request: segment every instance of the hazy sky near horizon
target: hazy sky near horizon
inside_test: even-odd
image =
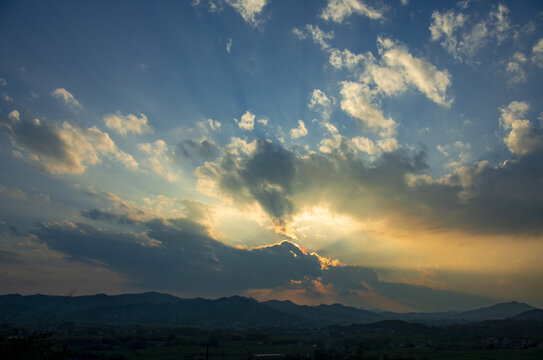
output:
[[[0,292],[67,294],[77,287],[78,294],[161,291],[183,296],[217,297],[238,294],[262,300],[277,298],[308,304],[339,302],[365,308],[397,311],[467,309],[502,301],[518,300],[542,307],[543,235],[543,3],[535,1],[298,0],[92,1],[54,1],[2,1],[0,14]]]

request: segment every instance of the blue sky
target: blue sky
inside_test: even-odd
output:
[[[543,63],[542,5],[529,1],[443,1],[435,2],[347,0],[307,1],[243,0],[149,2],[4,1],[0,6],[0,165],[0,231],[0,282],[4,293],[66,293],[77,287],[81,293],[165,291],[179,295],[212,297],[239,294],[261,299],[278,298],[309,304],[340,302],[361,307],[402,311],[462,309],[513,299],[543,306],[543,293],[536,285],[541,272],[543,193],[543,105],[541,94]]]

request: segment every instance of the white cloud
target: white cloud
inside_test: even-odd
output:
[[[210,118],[206,121],[210,129],[215,130],[216,130],[220,129],[221,125],[222,124],[218,121],[211,118]]]
[[[0,78],[0,86],[7,86],[7,82],[4,78]]]
[[[241,15],[244,20],[254,26],[256,26],[262,21],[256,18],[262,11],[267,4],[267,0],[226,0],[226,3],[232,7]]]
[[[264,126],[267,126],[268,124],[268,119],[266,118],[261,118],[257,120],[257,122]]]
[[[378,149],[374,142],[370,139],[365,137],[359,136],[361,137],[356,137],[352,139],[352,142],[356,149],[357,149],[365,153],[372,155],[377,153]]]
[[[342,97],[341,102],[341,108],[353,117],[361,121],[361,123],[368,127],[380,129],[384,136],[389,135],[394,133],[396,128],[396,122],[391,118],[386,118],[382,111],[372,99],[373,95],[371,90],[367,86],[367,85],[354,82],[344,81],[340,93]]]
[[[331,65],[338,69],[345,67],[352,71],[361,63],[368,59],[362,54],[354,54],[346,48],[342,51],[335,49],[331,49],[330,54],[329,61]]]
[[[154,172],[165,179],[170,182],[179,182],[180,180],[179,172],[176,172],[166,169],[166,165],[172,162],[169,151],[167,145],[163,140],[159,139],[153,143],[143,143],[138,145],[139,150],[148,155],[147,163],[151,167]]]
[[[323,119],[326,120],[330,119],[332,108],[332,103],[331,101],[322,90],[318,89],[313,89],[312,96],[308,105],[308,109],[309,108],[321,114]]]
[[[332,134],[338,134],[338,130],[337,127],[332,124],[328,122],[324,122],[322,125]]]
[[[398,149],[399,146],[397,140],[394,138],[389,138],[381,139],[375,142],[368,138],[360,136],[361,137],[356,137],[351,140],[354,147],[359,150],[370,155],[379,154],[383,152],[392,152]]]
[[[410,54],[406,46],[397,43],[389,39],[378,38],[378,42],[379,50],[382,60],[386,65],[388,69],[377,74],[383,77],[382,79],[372,73],[372,80],[377,84],[378,88],[386,93],[400,92],[404,90],[400,77],[402,78],[405,83],[413,86],[437,104],[448,107],[453,101],[447,98],[446,92],[451,83],[450,79],[450,75],[447,70],[441,71],[424,59],[417,58]]]
[[[292,31],[301,41],[309,37],[313,40],[313,42],[321,46],[323,50],[329,49],[330,47],[329,41],[333,39],[334,35],[333,31],[327,32],[322,31],[317,25],[314,26],[310,24],[306,24],[304,29],[293,28]]]
[[[512,28],[508,16],[509,10],[506,6],[499,4],[482,19],[478,18],[475,13],[467,14],[453,10],[449,10],[441,13],[437,10],[432,13],[432,22],[429,28],[431,33],[431,41],[437,41],[441,40],[440,45],[457,60],[471,62],[479,52],[490,43],[499,45],[508,37],[512,35]]]
[[[543,68],[543,38],[542,38],[533,46],[532,51],[532,58],[531,58],[534,63],[541,68]]]
[[[53,97],[62,99],[63,100],[65,104],[74,106],[79,108],[83,108],[82,107],[78,100],[69,92],[65,89],[63,88],[59,88],[54,90],[51,94]]]
[[[527,59],[522,53],[517,52],[513,56],[511,60],[507,65],[506,70],[510,83],[522,83],[526,82],[527,78],[526,71],[522,68],[521,64],[525,63]]]
[[[451,84],[451,76],[447,70],[439,70],[432,64],[425,59],[414,57],[406,46],[390,39],[378,37],[379,60],[372,53],[362,54],[354,54],[347,50],[340,51],[336,49],[330,50],[330,64],[339,69],[345,67],[351,71],[359,83],[363,84],[369,89],[368,93],[374,98],[378,95],[385,95],[389,96],[398,95],[406,91],[409,87],[413,87],[422,93],[429,99],[442,106],[449,107],[453,100],[447,97],[447,91]]]
[[[231,53],[232,39],[233,38],[229,38],[228,42],[226,44],[226,49],[227,53],[231,54],[229,53]]]
[[[245,154],[249,156],[256,151],[257,145],[257,140],[253,140],[252,142],[248,142],[245,140],[238,137],[232,137],[230,143],[225,146],[228,152],[235,155],[239,155],[240,151]]]
[[[139,119],[136,115],[130,114],[123,115],[119,113],[109,114],[103,116],[103,119],[107,127],[114,130],[122,135],[126,135],[129,133],[140,134],[148,132],[152,132],[152,128],[147,123],[148,120],[145,114],[140,114]]]
[[[523,119],[529,108],[529,104],[523,100],[523,102],[513,101],[508,106],[500,108],[501,113],[500,124],[504,129],[510,131],[504,139],[504,141],[511,153],[518,155],[525,155],[541,149],[543,149],[543,132],[541,128],[534,128],[529,120]]]
[[[328,3],[325,9],[321,12],[320,17],[327,21],[332,21],[338,23],[342,23],[344,19],[354,14],[357,14],[365,16],[373,20],[383,19],[384,16],[382,10],[376,9],[371,7],[361,0],[328,0]]]
[[[14,110],[10,112],[8,116],[9,120],[12,120],[10,121],[14,122],[20,121],[20,114],[18,110]]]
[[[308,133],[308,131],[303,121],[302,120],[298,120],[298,127],[290,130],[290,134],[293,139],[298,139],[298,138],[306,136]]]
[[[246,113],[241,116],[241,122],[236,119],[233,120],[238,124],[239,128],[241,128],[245,130],[250,131],[254,129],[254,124],[255,114],[250,113],[249,109],[248,111],[247,109]]]

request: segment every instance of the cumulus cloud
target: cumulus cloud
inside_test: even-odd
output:
[[[334,35],[333,31],[327,32],[322,31],[317,25],[306,24],[305,28],[301,29],[293,28],[292,31],[298,38],[298,39],[303,40],[307,38],[312,38],[313,42],[321,46],[323,50],[329,49],[330,47],[329,41],[333,39]]]
[[[164,140],[159,139],[153,143],[144,143],[137,145],[140,151],[148,155],[147,164],[157,174],[172,183],[180,181],[179,172],[170,170],[168,165],[172,163],[171,154],[172,154]]]
[[[63,88],[56,88],[51,94],[54,98],[58,98],[64,101],[65,104],[73,106],[81,109],[82,107],[78,100],[73,96],[70,92]]]
[[[308,131],[306,127],[304,122],[302,120],[298,120],[298,127],[290,130],[290,134],[293,139],[298,139],[298,138],[306,136],[308,133]]]
[[[321,18],[327,21],[332,21],[338,23],[342,23],[344,19],[354,14],[362,15],[374,20],[380,20],[384,18],[384,14],[383,10],[373,8],[365,3],[363,0],[328,0],[327,6],[323,10],[320,15]]]
[[[508,15],[510,11],[504,4],[499,4],[486,15],[482,19],[473,13],[469,15],[461,11],[449,10],[444,12],[434,11],[432,15],[432,22],[429,28],[431,33],[431,41],[439,41],[443,48],[457,60],[461,62],[465,61],[472,62],[475,58],[484,48],[490,44],[495,46],[500,44],[508,37],[512,35],[512,28]]]
[[[128,114],[124,115],[118,112],[114,114],[108,114],[103,116],[103,120],[105,124],[108,128],[112,129],[122,135],[126,135],[130,133],[139,134],[148,132],[152,132],[152,128],[147,123],[148,119],[145,114],[140,114],[140,117],[132,114]]]
[[[236,10],[242,17],[246,22],[254,26],[256,26],[261,23],[262,20],[258,18],[263,9],[267,4],[267,0],[226,0],[226,3]]]
[[[504,138],[504,141],[511,153],[518,155],[526,155],[543,149],[543,130],[540,128],[534,128],[529,120],[524,119],[525,114],[529,108],[529,103],[514,101],[505,107],[500,108],[501,113],[500,122],[501,126],[510,133]]]
[[[85,171],[87,166],[100,163],[103,157],[107,156],[117,160],[124,164],[126,168],[135,169],[139,166],[132,156],[120,150],[107,133],[103,132],[96,127],[85,128],[65,121],[60,125],[48,123],[38,119],[27,121],[20,120],[18,112],[16,117],[12,111],[8,120],[0,124],[3,131],[8,134],[14,146],[25,152],[27,159],[38,165],[46,171],[54,174],[65,173],[81,174]]]
[[[253,114],[248,110],[241,116],[241,120],[235,119],[234,120],[238,125],[238,127],[245,130],[250,131],[254,129],[254,126],[255,114]]]

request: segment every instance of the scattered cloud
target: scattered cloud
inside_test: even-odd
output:
[[[0,86],[7,86],[7,82],[4,78],[0,78]]]
[[[139,134],[145,133],[152,132],[152,128],[148,124],[148,117],[144,114],[140,114],[140,117],[132,114],[128,114],[124,115],[119,112],[113,114],[108,114],[103,116],[103,120],[105,124],[108,128],[112,129],[122,135],[126,135],[130,133]]]
[[[306,136],[308,133],[308,131],[306,127],[304,122],[302,120],[298,120],[298,127],[290,130],[290,134],[293,139],[298,139],[298,138]]]
[[[249,131],[252,131],[254,128],[254,124],[255,114],[253,114],[248,110],[241,116],[241,120],[235,119],[234,120],[238,125],[239,128]]]
[[[366,2],[362,0],[328,0],[327,6],[322,11],[320,15],[321,18],[327,21],[332,21],[338,23],[342,23],[344,19],[354,14],[362,15],[374,20],[380,20],[384,18],[384,11],[380,9],[376,9],[366,4]]]
[[[69,92],[66,89],[62,88],[56,88],[51,94],[54,98],[58,98],[64,101],[65,104],[73,106],[82,109],[82,107],[78,100]]]
[[[439,41],[443,48],[453,56],[457,60],[461,62],[474,62],[476,57],[483,49],[489,45],[496,46],[501,44],[508,37],[513,35],[513,28],[508,17],[510,11],[504,4],[498,4],[482,19],[474,14],[469,15],[461,11],[457,11],[452,9],[444,12],[434,11],[432,15],[432,22],[429,28],[431,33],[431,41]]]
[[[259,25],[263,21],[260,19],[258,17],[264,8],[267,4],[267,0],[226,0],[226,3],[236,10],[242,17],[245,21],[253,26]]]
[[[317,25],[306,24],[305,28],[301,29],[293,28],[292,31],[300,40],[305,40],[303,39],[311,38],[315,44],[318,44],[324,51],[330,48],[329,41],[333,39],[334,35],[333,31],[327,32],[322,31]]]

